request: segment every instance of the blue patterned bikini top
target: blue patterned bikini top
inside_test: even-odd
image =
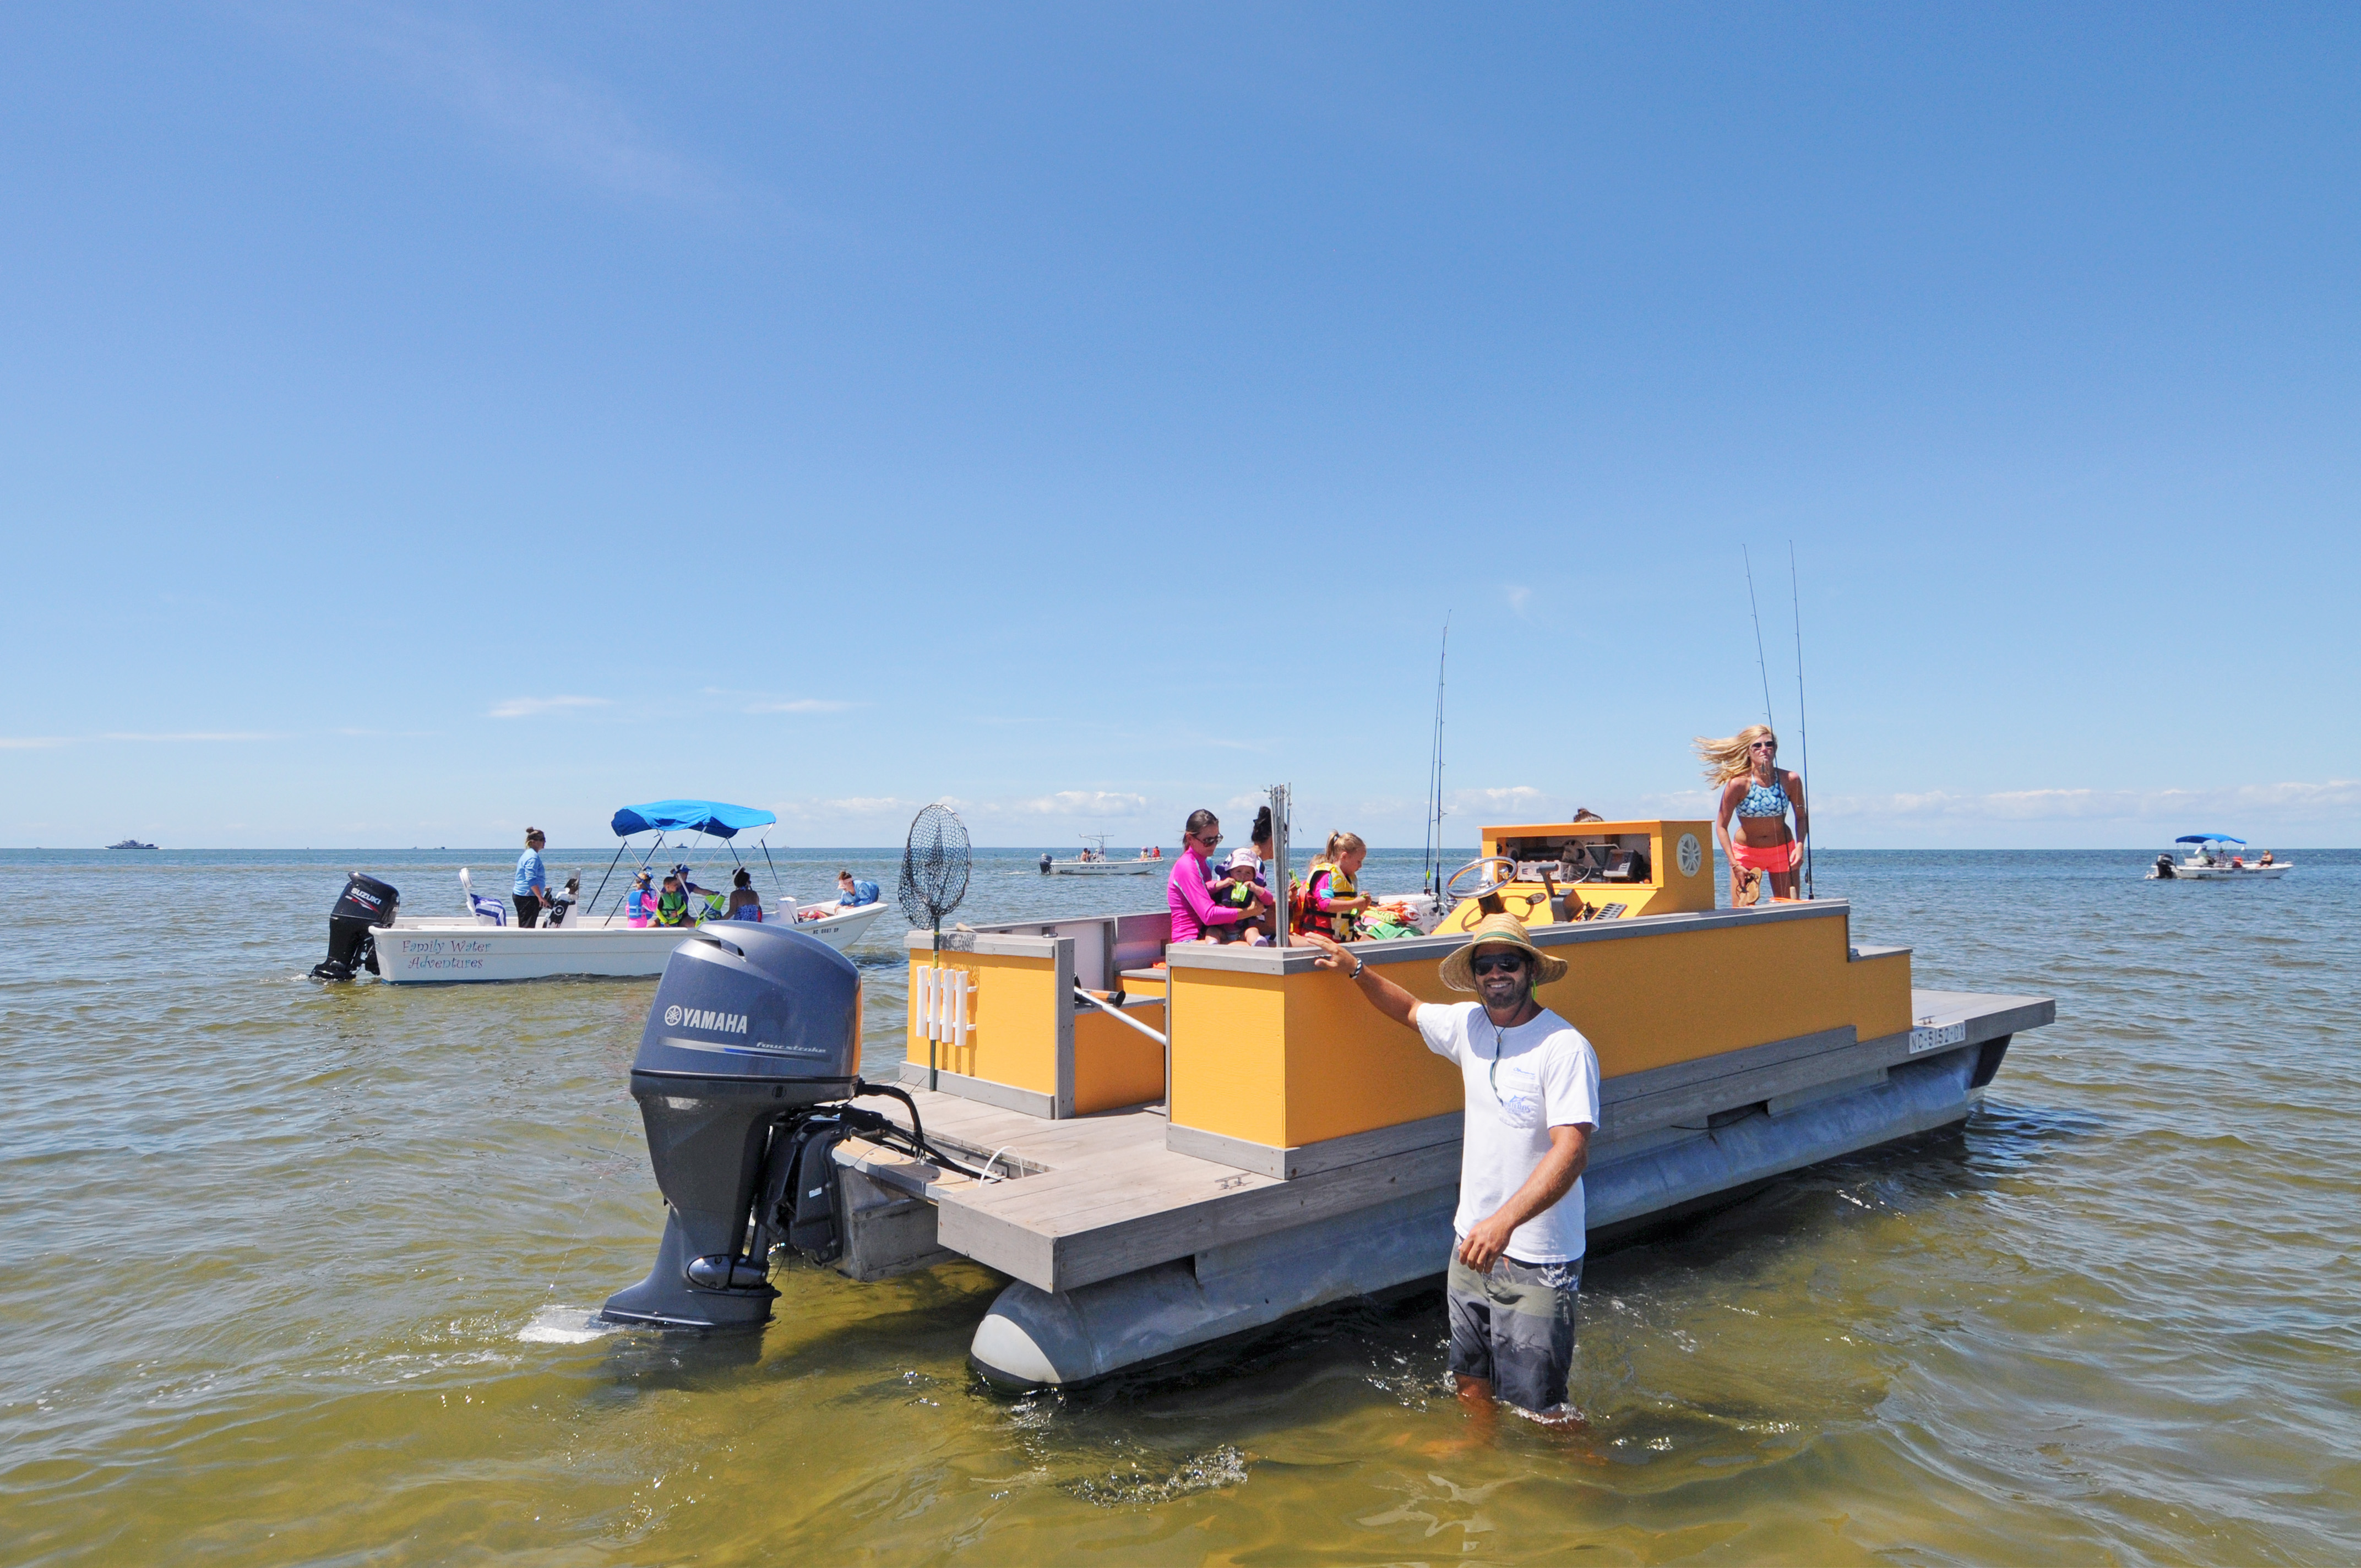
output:
[[[1746,817],[1784,817],[1791,804],[1781,781],[1775,781],[1771,784],[1752,784],[1737,809],[1737,815]]]

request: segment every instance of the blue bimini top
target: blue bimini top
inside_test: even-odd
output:
[[[774,824],[776,816],[768,811],[719,802],[677,799],[621,807],[614,814],[610,825],[617,837],[625,837],[645,830],[675,830],[702,833],[727,839],[746,828]]]

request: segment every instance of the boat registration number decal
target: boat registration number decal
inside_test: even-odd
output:
[[[1938,1027],[1915,1027],[1910,1032],[1909,1051],[1913,1055],[1964,1043],[1967,1025],[1962,1021]]]

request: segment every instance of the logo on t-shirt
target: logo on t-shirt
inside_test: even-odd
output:
[[[1503,1122],[1521,1130],[1540,1126],[1544,1112],[1544,1102],[1536,1058],[1540,1053],[1536,1051],[1521,1058],[1499,1062],[1494,1086]]]

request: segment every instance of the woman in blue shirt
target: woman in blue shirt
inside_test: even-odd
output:
[[[518,926],[529,928],[536,925],[541,910],[548,903],[547,878],[540,852],[545,845],[545,838],[539,828],[528,828],[525,837],[526,849],[518,862],[512,894]]]

